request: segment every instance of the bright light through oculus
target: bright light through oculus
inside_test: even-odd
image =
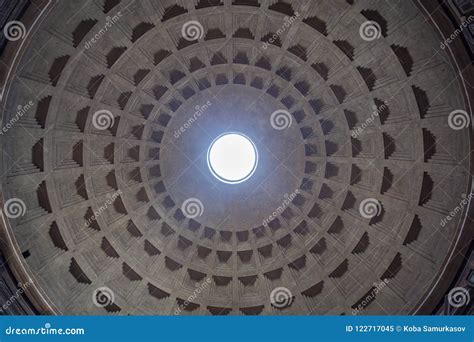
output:
[[[238,133],[225,133],[216,138],[209,147],[207,158],[209,168],[214,176],[221,181],[230,184],[238,184],[250,178],[256,169],[258,161],[258,152],[253,142],[245,135]]]

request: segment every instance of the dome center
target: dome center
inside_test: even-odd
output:
[[[242,183],[251,177],[255,171],[258,163],[258,153],[255,144],[246,135],[239,133],[224,133],[216,138],[210,145],[207,156],[208,165],[211,172],[216,178],[225,183],[232,184]]]

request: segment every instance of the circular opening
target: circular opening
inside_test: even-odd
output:
[[[241,183],[250,178],[256,169],[258,161],[258,154],[254,143],[246,136],[240,133],[224,133],[215,139],[211,144],[208,151],[207,158],[209,168],[214,176],[221,181],[230,184],[236,184]]]

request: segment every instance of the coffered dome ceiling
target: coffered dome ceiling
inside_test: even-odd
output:
[[[349,314],[362,303],[365,314],[407,314],[415,312],[442,273],[461,236],[465,214],[463,210],[444,224],[440,223],[471,192],[470,128],[454,129],[448,115],[454,111],[471,112],[462,79],[447,50],[440,49],[441,36],[414,3],[405,0],[392,5],[378,1],[171,0],[145,1],[92,0],[51,3],[24,42],[6,86],[2,126],[16,118],[21,104],[23,113],[0,138],[2,150],[1,180],[4,201],[20,198],[26,209],[18,218],[5,218],[6,227],[37,290],[53,312],[72,314],[174,314],[179,307],[179,314]],[[223,132],[239,132],[251,138],[258,151],[258,168],[246,182],[234,185],[222,183],[210,173],[206,159],[208,147]],[[102,308],[92,298],[99,288],[111,290],[115,299]],[[274,304],[270,293],[280,287],[292,295],[284,306]],[[373,36],[359,29],[369,21],[381,30]],[[361,211],[367,201],[372,202],[375,213]],[[385,287],[368,301],[366,297],[382,283]]]

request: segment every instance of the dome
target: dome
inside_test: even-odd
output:
[[[2,93],[1,182],[5,218],[2,228],[11,267],[22,282],[32,281],[28,296],[40,312],[61,314],[218,315],[289,315],[414,314],[437,301],[454,275],[446,275],[448,265],[471,240],[467,212],[472,196],[471,88],[466,85],[461,65],[453,55],[458,44],[449,45],[424,7],[408,0],[389,5],[380,1],[192,0],[136,1],[102,0],[51,3],[42,9],[27,9],[31,19],[21,40],[10,39],[4,54],[10,63]],[[216,157],[219,139],[230,135],[241,141]]]

